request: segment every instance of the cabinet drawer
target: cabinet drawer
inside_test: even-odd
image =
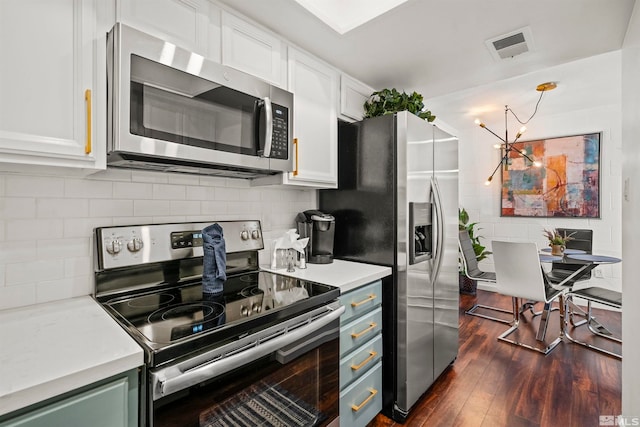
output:
[[[357,380],[340,394],[340,425],[346,427],[354,427],[365,426],[382,410],[382,363],[380,360],[376,366],[365,375]]]
[[[352,320],[354,317],[371,310],[381,304],[381,296],[382,284],[381,279],[377,281],[366,285],[340,296],[340,301],[345,307],[345,311],[341,318],[341,324],[345,324]]]
[[[382,329],[382,311],[379,306],[377,309],[356,319],[340,328],[340,355],[342,357],[360,345],[365,343],[380,333]]]
[[[340,363],[340,383],[341,389],[348,385],[356,379],[367,373],[381,359],[383,347],[382,340],[382,336],[379,334],[373,339],[367,342],[342,359]]]

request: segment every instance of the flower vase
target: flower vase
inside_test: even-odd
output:
[[[564,254],[565,246],[561,245],[551,245],[551,254],[555,256],[563,256]]]

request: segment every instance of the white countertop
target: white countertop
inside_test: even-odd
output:
[[[0,311],[0,416],[16,410],[140,366],[144,363],[143,351],[127,333],[89,296]]]
[[[344,293],[361,286],[393,274],[391,268],[369,264],[339,260],[334,260],[331,264],[313,264],[307,263],[307,269],[301,269],[295,266],[295,272],[290,273],[286,271],[286,268],[280,269],[271,269],[269,265],[261,265],[261,269],[284,275],[335,286],[339,287],[342,293]]]

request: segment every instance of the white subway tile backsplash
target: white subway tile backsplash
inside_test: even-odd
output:
[[[59,279],[64,278],[64,263],[57,259],[51,260],[37,260],[18,263],[10,263],[6,264],[5,277],[5,286],[11,286],[31,283],[35,283],[46,280]]]
[[[4,265],[5,263],[24,262],[35,259],[37,248],[37,240],[25,239],[24,240],[0,242],[0,265]]]
[[[3,287],[0,287],[0,309],[5,309],[29,305],[35,304],[39,301],[36,300],[36,287],[34,283],[16,286],[7,286],[3,283]],[[0,272],[4,273],[4,268],[0,268]]]
[[[170,210],[171,215],[185,215],[196,214],[200,212],[200,201],[185,201],[179,200],[181,201],[171,201]]]
[[[44,260],[61,259],[85,256],[90,252],[89,245],[90,238],[86,236],[85,238],[65,239],[43,240],[38,240],[37,245],[37,258]]]
[[[0,217],[7,219],[18,218],[22,219],[31,218],[35,218],[36,214],[36,198],[7,197],[0,199]]]
[[[8,241],[18,240],[27,241],[36,241],[40,239],[54,239],[63,237],[63,219],[49,219],[12,219],[5,221],[6,231],[5,239]]]
[[[5,177],[5,197],[38,197],[42,198],[59,197],[64,197],[64,178],[60,178],[48,176],[21,176],[9,175]]]
[[[153,196],[153,184],[147,183],[125,182],[115,182],[113,190],[113,197],[117,199],[151,199]]]
[[[109,181],[104,181],[80,179],[69,179],[65,180],[64,193],[65,198],[113,198],[113,183]]]
[[[84,178],[0,174],[0,309],[32,304],[75,296],[92,294],[94,285],[94,229],[98,227],[124,225],[189,221],[202,222],[245,219],[260,219],[265,236],[278,236],[295,226],[295,215],[300,211],[316,208],[316,191],[291,189],[276,187],[254,187],[246,180],[115,169],[111,168]]]
[[[171,215],[171,202],[167,200],[135,200],[134,203],[134,216],[166,216]]]
[[[125,216],[130,217],[134,215],[134,200],[118,200],[114,199],[110,200],[105,200],[97,199],[89,201],[89,217],[118,217]]]
[[[86,218],[89,214],[89,200],[85,199],[74,199],[64,198],[58,199],[42,198],[37,200],[36,214],[38,218]]]
[[[153,199],[158,200],[185,200],[186,196],[186,190],[185,186],[181,185],[161,184],[153,184]]]
[[[92,258],[88,256],[84,256],[80,257],[75,257],[68,258],[64,260],[64,276],[67,278],[72,277],[87,276],[94,272],[93,271]]]

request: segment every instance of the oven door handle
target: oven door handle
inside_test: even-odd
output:
[[[325,326],[338,319],[346,309],[341,305],[327,314],[308,323],[266,341],[260,342],[245,346],[246,349],[184,371],[180,368],[180,364],[160,370],[151,374],[153,386],[153,401],[157,400],[163,397],[187,388],[247,364],[254,360],[269,354],[306,337],[325,327]]]

